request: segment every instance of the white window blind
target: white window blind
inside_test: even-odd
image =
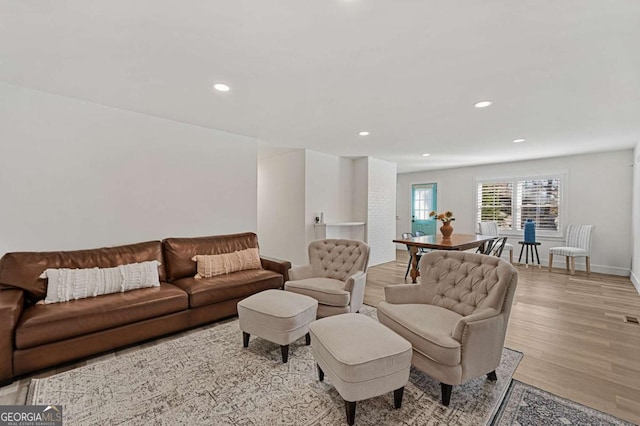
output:
[[[505,229],[511,229],[513,222],[513,211],[512,207],[513,199],[513,182],[491,182],[489,183],[478,183],[478,196],[477,221],[496,221],[499,227]]]
[[[537,229],[542,230],[559,231],[559,225],[560,178],[550,178],[548,179],[539,179],[519,180],[517,183],[517,229],[522,230],[527,219],[532,219],[536,224]]]
[[[536,224],[536,229],[540,235],[557,236],[561,234],[561,217],[562,208],[561,191],[563,176],[555,176],[517,177],[505,179],[481,181],[477,181],[477,198],[476,221],[495,221],[500,229],[506,231],[521,232],[527,219],[532,219]]]

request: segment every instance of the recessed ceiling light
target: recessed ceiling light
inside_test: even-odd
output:
[[[489,106],[492,105],[492,101],[484,100],[486,101],[480,101],[475,103],[474,106],[474,107],[479,108],[484,108]]]
[[[370,132],[368,131],[361,131],[357,134],[360,136],[366,136],[370,135]]]
[[[519,139],[515,139],[514,138],[513,143],[520,143],[525,141],[526,140],[521,138]]]
[[[213,85],[213,88],[217,91],[223,92],[227,92],[230,91],[230,87],[228,85],[221,83],[217,83]]]
[[[431,155],[429,153],[426,153],[422,154],[422,157],[428,157]]]

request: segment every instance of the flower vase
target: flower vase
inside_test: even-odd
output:
[[[443,239],[450,239],[454,229],[452,227],[450,222],[443,222],[443,224],[440,228],[440,230],[443,236]]]

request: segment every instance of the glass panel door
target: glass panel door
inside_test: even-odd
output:
[[[412,186],[412,228],[411,232],[415,235],[416,231],[424,232],[427,235],[435,235],[436,231],[436,221],[429,217],[429,213],[437,209],[437,183],[430,183],[428,184],[417,184]]]

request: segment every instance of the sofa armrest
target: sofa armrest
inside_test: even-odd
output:
[[[366,272],[359,271],[347,278],[344,289],[351,293],[350,298],[350,312],[358,312],[363,304],[366,281]]]
[[[303,266],[299,266],[289,269],[288,274],[289,280],[293,280],[291,281],[306,279],[314,277],[313,271],[311,265],[305,265]]]
[[[288,272],[291,267],[291,262],[273,258],[261,256],[260,258],[261,262],[263,268],[269,270],[279,273],[283,276],[283,283],[288,281]]]
[[[402,284],[398,285],[391,285],[384,287],[385,295],[385,299],[388,303],[397,304],[412,304],[425,303],[425,294],[422,285],[414,284]]]
[[[24,291],[19,289],[4,289],[0,291],[0,324],[3,324],[0,328],[0,384],[11,381],[13,374],[13,359],[15,328],[19,318],[22,313],[24,302]]]

